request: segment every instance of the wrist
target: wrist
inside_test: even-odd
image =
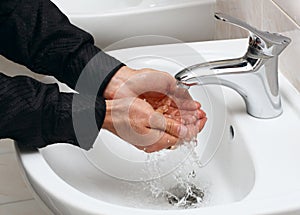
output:
[[[129,78],[137,73],[137,70],[132,69],[126,66],[123,66],[116,72],[108,84],[103,94],[105,99],[113,99],[117,91],[120,87],[120,86],[126,82]]]

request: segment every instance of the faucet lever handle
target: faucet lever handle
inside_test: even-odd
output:
[[[260,43],[263,42],[262,46],[265,46],[261,48],[268,48],[275,45],[279,46],[278,52],[275,54],[279,54],[291,41],[291,39],[277,33],[271,33],[266,31],[262,31],[255,28],[245,22],[233,17],[226,14],[220,13],[215,13],[215,18],[222,21],[227,22],[242,28],[249,31],[250,35],[251,38],[255,41]]]

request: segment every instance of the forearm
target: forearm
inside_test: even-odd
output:
[[[66,16],[49,0],[5,0],[0,3],[0,54],[13,61],[26,66],[33,71],[38,73],[55,76],[59,81],[66,83],[74,89],[79,78],[83,70],[93,57],[98,57],[97,64],[92,67],[97,69],[87,70],[90,72],[85,91],[85,93],[90,93],[92,86],[89,90],[90,85],[95,83],[94,78],[99,78],[102,85],[104,82],[100,94],[102,95],[105,86],[113,75],[122,65],[119,61],[107,55],[94,45],[93,37],[88,33],[71,24]]]
[[[75,132],[73,122],[73,118],[79,116],[81,117],[90,116],[90,113],[95,113],[89,121],[96,120],[99,129],[102,125],[105,114],[105,101],[101,98],[97,98],[96,102],[89,97],[78,95],[77,100],[78,102],[72,105],[74,94],[68,93],[60,93],[56,84],[46,85],[24,76],[17,76],[13,78],[4,75],[0,73],[0,138],[11,138],[17,141],[24,146],[29,147],[43,147],[50,144],[59,142],[68,143],[87,149],[91,148],[94,141],[99,133],[91,130],[79,131]],[[77,134],[87,138],[85,139],[81,138],[81,143],[77,139]]]

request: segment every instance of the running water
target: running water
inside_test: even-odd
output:
[[[203,184],[199,186],[199,180],[202,180],[197,177],[197,171],[202,167],[198,160],[200,160],[195,148],[197,141],[195,140],[191,142],[195,144],[188,143],[180,146],[177,150],[185,150],[187,153],[188,151],[186,160],[179,164],[177,168],[167,176],[159,177],[150,181],[146,182],[146,189],[149,189],[152,194],[153,198],[161,198],[176,208],[186,209],[191,208],[195,208],[202,207],[208,204],[209,198],[208,186]],[[164,152],[159,152],[148,155],[148,161],[146,166],[148,174],[157,175],[161,175],[160,169],[159,162]]]

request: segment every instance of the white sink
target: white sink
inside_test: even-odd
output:
[[[212,160],[201,168],[190,165],[186,166],[196,170],[197,175],[194,181],[197,185],[206,189],[208,200],[202,207],[194,209],[181,209],[170,205],[161,198],[153,198],[145,183],[140,183],[139,179],[150,179],[143,169],[145,165],[146,153],[137,150],[105,131],[101,131],[94,148],[89,153],[79,149],[65,144],[58,144],[35,151],[23,151],[19,153],[21,165],[24,169],[29,182],[38,195],[51,210],[57,214],[123,214],[202,214],[206,215],[231,214],[287,214],[288,212],[300,210],[300,147],[299,143],[300,135],[300,110],[299,106],[300,96],[285,78],[280,75],[280,86],[284,113],[276,119],[257,119],[250,116],[246,113],[244,101],[237,93],[230,89],[217,86],[196,87],[189,89],[193,97],[201,102],[208,115],[208,122],[202,133],[198,135],[198,145],[195,150],[202,155],[200,160],[205,163],[215,151],[219,147]],[[173,74],[185,65],[207,60],[236,57],[243,54],[247,44],[247,39],[153,46],[112,51],[110,54],[137,68],[150,66],[168,71]],[[187,160],[189,151],[185,152],[184,148],[163,154],[161,161],[162,174],[157,175],[153,173],[151,177],[162,176],[162,184],[167,187],[175,185],[171,174],[177,171],[182,161]]]
[[[103,49],[115,49],[120,48],[112,44],[121,40],[139,36],[140,38],[135,40],[134,43],[124,43],[122,48],[133,47],[140,45],[148,45],[157,44],[174,43],[174,39],[165,39],[166,36],[182,41],[187,42],[210,40],[214,38],[215,21],[212,19],[215,9],[215,4],[216,0],[121,0],[66,0],[52,0],[70,19],[72,23],[80,27],[93,34],[97,45]],[[161,38],[156,37],[154,41],[152,37],[144,37],[148,35],[154,35],[165,36]],[[195,23],[189,20],[197,20]]]

